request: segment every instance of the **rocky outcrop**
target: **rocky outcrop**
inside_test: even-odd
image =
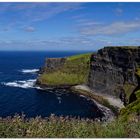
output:
[[[49,70],[56,69],[63,66],[66,60],[66,58],[48,58],[47,60],[46,58],[45,68],[46,66]]]
[[[49,72],[53,70],[56,70],[61,67],[63,66],[66,61],[66,58],[47,58],[45,62],[45,66],[40,68],[39,73],[41,74],[45,72],[47,72],[45,73]]]
[[[64,58],[49,58],[47,59],[44,67],[40,69],[40,74],[37,80],[36,84],[43,86],[52,87],[67,87],[75,85],[82,84],[87,82],[87,78],[89,73],[89,61],[91,54],[89,53],[85,54],[83,54],[71,56]]]
[[[123,102],[126,102],[126,97],[125,88],[124,88],[126,84],[132,87],[133,87],[132,92],[136,86],[137,88],[138,82],[137,78],[135,74],[136,70],[140,65],[140,47],[106,47],[104,48],[99,50],[95,56],[95,54],[91,56],[90,67],[90,69],[88,81],[88,86],[93,89],[98,91],[99,92],[106,94],[112,95],[123,100]]]

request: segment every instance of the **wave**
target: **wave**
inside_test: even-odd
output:
[[[61,97],[57,97],[59,105],[60,103],[61,105],[62,99]]]
[[[36,87],[34,86],[36,81],[36,79],[30,79],[28,80],[20,81],[6,82],[8,83],[4,82],[2,83],[3,85],[13,87],[17,87],[26,89],[27,88],[33,88],[42,89],[40,87]]]
[[[24,73],[36,73],[40,70],[38,69],[22,69],[21,72]]]

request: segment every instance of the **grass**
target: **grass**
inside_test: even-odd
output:
[[[125,108],[122,109],[120,114],[122,119],[124,120],[128,120],[132,118],[131,117],[133,114],[138,115],[140,114],[140,99],[137,100],[130,104]]]
[[[139,118],[140,110],[140,90],[136,91],[137,100],[127,106],[126,108],[122,109],[119,118],[113,121],[109,122],[97,122],[87,119],[86,120],[82,119],[78,119],[66,117],[57,117],[52,115],[48,118],[42,119],[44,118],[39,117],[27,119],[23,116],[19,116],[17,115],[11,118],[11,117],[4,118],[0,118],[0,137],[3,138],[136,138],[140,137],[140,122]],[[66,62],[62,68],[53,71],[49,73],[45,73],[41,75],[40,79],[41,83],[49,85],[62,85],[67,84],[69,85],[85,83],[88,75],[90,54],[78,55],[67,58]],[[115,111],[116,111],[105,99],[100,96],[94,95],[88,92],[84,91],[75,90],[76,92],[87,96],[94,99],[100,103],[110,108]],[[126,92],[129,92],[132,87],[126,84],[124,88]],[[140,70],[137,70],[137,75],[140,75]]]
[[[80,59],[83,58],[85,58],[83,59],[87,62],[89,59],[89,55],[90,57],[91,53],[86,53],[88,54],[83,54],[75,55],[68,57],[67,60],[70,61],[76,60],[80,58]]]
[[[136,90],[134,94],[136,95],[136,100],[128,105],[127,104],[126,108],[123,108],[120,113],[120,115],[123,120],[127,120],[131,119],[133,115],[135,115],[139,116],[140,114],[140,86],[139,88],[137,87],[138,88],[137,92]],[[136,75],[139,77],[140,77],[140,70],[139,66],[136,70]],[[129,90],[130,87],[128,88],[129,91],[125,93],[131,92],[130,91],[130,89]],[[140,78],[137,79],[139,80]]]
[[[81,55],[77,55],[69,57],[68,57],[65,63],[61,68],[53,70],[53,71],[47,73],[43,73],[38,79],[41,84],[46,84],[47,86],[51,86],[70,85],[74,85],[79,84],[86,83],[89,71],[89,65],[90,55],[92,54],[79,54]]]
[[[136,73],[140,78],[140,68],[137,68]]]
[[[140,88],[134,93],[136,96],[137,100],[126,106],[126,108],[122,109],[120,113],[120,115],[123,120],[127,120],[131,119],[134,114],[139,116],[140,114]],[[136,72],[136,75],[140,77],[140,68],[138,68]]]
[[[127,83],[125,83],[123,87],[124,90],[126,94],[126,98],[129,103],[130,94],[131,95],[133,91],[136,87],[137,86]]]
[[[3,138],[113,138],[136,137],[140,137],[140,122],[137,122],[137,119],[132,120],[128,122],[122,122],[122,121],[118,119],[111,122],[106,123],[100,122],[95,122],[91,120],[78,119],[65,117],[57,117],[53,115],[52,114],[49,118],[43,119],[39,117],[28,119],[26,119],[22,116],[20,116],[16,115],[16,116],[12,118],[8,117],[3,119],[1,117],[0,122],[0,137]]]
[[[58,71],[56,72],[45,74],[42,75],[40,80],[41,80],[42,83],[46,83],[46,84],[51,86],[52,84],[52,86],[55,85],[59,86],[60,84],[60,86],[63,85],[74,85],[83,83],[83,79],[85,78],[84,75],[80,75],[72,73],[69,74],[61,72],[62,71]]]
[[[123,108],[120,113],[120,115],[122,118],[122,119],[126,120],[131,119],[131,117],[133,114],[138,115],[140,115],[140,90],[139,90],[135,92],[137,98],[138,99],[125,107],[127,108]]]

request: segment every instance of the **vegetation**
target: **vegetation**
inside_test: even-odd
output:
[[[126,94],[126,98],[129,103],[129,99],[131,94],[136,87],[137,86],[127,83],[125,83],[123,87],[124,90]]]
[[[2,138],[6,137],[13,138],[64,138],[111,138],[136,137],[140,137],[140,122],[137,122],[137,118],[134,119],[127,122],[122,122],[122,121],[118,119],[111,122],[106,123],[101,122],[97,122],[90,120],[78,119],[65,117],[57,117],[53,115],[52,114],[49,118],[43,119],[40,117],[33,118],[29,119],[25,119],[24,116],[20,116],[16,115],[16,116],[12,118],[8,117],[3,119],[1,117],[0,122],[0,137]]]
[[[140,99],[137,100],[130,104],[125,108],[121,110],[121,115],[123,120],[128,120],[132,118],[133,114],[135,115],[139,115],[140,113]]]
[[[85,83],[87,80],[89,68],[89,63],[90,55],[92,54],[80,54],[82,55],[77,55],[69,57],[67,59],[64,65],[60,68],[55,70],[48,73],[45,73],[40,76],[39,81],[43,84],[45,84],[49,86],[53,86],[58,85],[56,86],[67,85],[73,85]]]
[[[140,90],[139,90],[135,92],[135,94],[137,98],[138,99],[125,107],[127,108],[123,108],[121,111],[120,115],[122,119],[127,120],[131,119],[131,116],[135,115],[139,116],[140,114]]]
[[[137,68],[136,73],[140,78],[140,68]]]
[[[140,116],[140,86],[137,91],[136,90],[134,94],[136,95],[136,101],[133,102],[126,106],[126,108],[122,109],[120,115],[122,119],[127,120],[131,119],[131,118],[134,114],[138,116]],[[138,68],[136,72],[137,76],[140,77],[140,68]]]
[[[126,137],[135,138],[140,137],[140,89],[135,92],[137,100],[128,105],[122,109],[118,118],[113,121],[109,122],[99,122],[87,119],[80,119],[65,117],[60,116],[59,118],[52,114],[49,118],[43,118],[39,117],[27,119],[24,115],[20,116],[17,115],[13,117],[0,118],[0,137],[2,138],[6,137],[13,138],[128,138]],[[74,85],[79,84],[86,83],[88,75],[90,54],[79,55],[68,57],[64,65],[60,68],[50,72],[46,74],[46,73],[42,74],[39,79],[41,83],[53,86],[58,85]],[[76,92],[75,93],[81,94],[94,99],[100,103],[112,109],[115,114],[117,109],[110,105],[107,100],[100,96],[91,94],[89,92],[78,89],[73,89],[71,90]],[[125,93],[127,93],[127,98],[129,98],[131,91],[134,87],[126,83],[124,87]],[[140,69],[138,69],[136,73],[140,77]]]

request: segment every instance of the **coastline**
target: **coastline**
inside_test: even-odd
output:
[[[92,55],[90,54],[83,54],[81,55],[76,55],[65,58],[50,58],[46,59],[44,68],[42,70],[40,67],[39,75],[36,82],[36,85],[44,90],[55,89],[53,90],[62,89],[70,90],[72,93],[85,96],[85,98],[88,98],[94,102],[104,115],[106,117],[103,119],[109,121],[118,116],[120,109],[124,107],[120,100],[119,99],[112,96],[101,94],[103,93],[98,93],[86,85],[87,81],[89,77],[89,72],[91,65],[91,61]]]
[[[82,90],[79,90],[79,86],[85,88],[85,85],[65,85],[61,86],[55,85],[57,86],[53,86],[41,85],[37,84],[34,86],[37,86],[44,90],[53,89],[57,90],[58,89],[65,89],[70,91],[74,94],[76,94],[80,96],[81,95],[85,97],[85,98],[90,100],[94,102],[94,103],[104,115],[105,116],[99,119],[98,118],[94,120],[98,121],[107,122],[112,121],[116,118],[114,117],[117,117],[118,110],[114,107],[109,104],[107,100],[101,97],[98,97],[102,100],[104,101],[102,102],[96,98],[94,97],[98,95],[96,95],[92,94],[93,90],[92,92],[87,90],[87,91],[81,89]],[[87,92],[89,93],[87,95],[86,91]]]
[[[98,96],[103,98],[109,102],[109,104],[113,106],[119,110],[123,108],[124,106],[122,102],[119,98],[116,98],[110,95],[110,96],[106,94],[103,94],[93,90],[94,89],[90,89],[87,85],[82,84],[84,85],[77,85],[72,87],[73,90],[78,92],[79,91],[80,93],[80,90],[82,95],[82,90],[84,93],[84,90],[86,94],[86,91],[88,96],[88,94],[92,96],[93,95],[94,96]]]
[[[44,89],[51,89],[49,88],[58,89],[62,89],[64,88],[70,90],[76,94],[84,96],[94,101],[97,105],[105,107],[103,110],[109,109],[116,117],[119,116],[123,109],[127,108],[128,104],[137,99],[136,94],[132,93],[139,81],[136,76],[136,73],[139,69],[139,48],[132,49],[131,47],[105,47],[99,50],[96,54],[86,54],[76,55],[65,58],[65,62],[63,62],[64,58],[48,58],[45,62],[44,69],[37,79],[36,84]],[[137,69],[136,71],[134,63],[138,64],[137,65]],[[139,106],[136,105],[137,109]],[[127,59],[127,66],[126,64]]]

